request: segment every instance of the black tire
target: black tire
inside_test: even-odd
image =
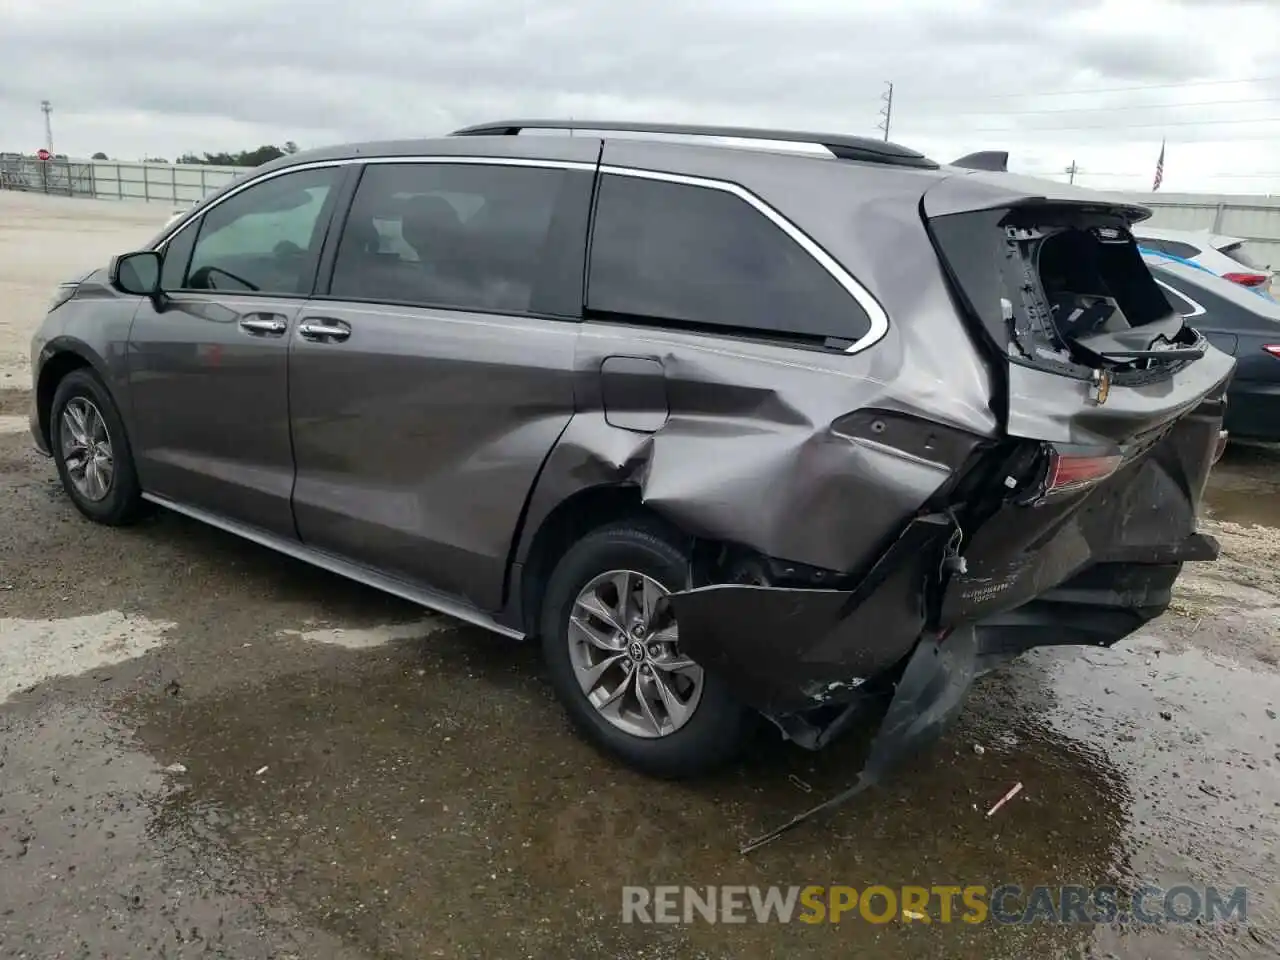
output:
[[[540,631],[544,657],[554,689],[577,729],[593,744],[645,774],[668,779],[682,779],[706,774],[736,759],[756,728],[756,715],[735,700],[718,676],[705,672],[703,692],[691,717],[678,729],[661,737],[647,738],[624,731],[602,716],[580,687],[570,654],[569,619],[577,596],[592,579],[611,570],[624,569],[647,575],[672,593],[686,587],[689,563],[676,538],[656,524],[628,521],[597,529],[573,545],[558,562],[548,582],[541,615]]]
[[[70,372],[58,383],[51,406],[48,426],[50,447],[63,488],[79,511],[90,520],[107,525],[125,525],[135,521],[146,511],[124,425],[116,405],[105,385],[91,370],[82,368]],[[88,400],[99,412],[108,434],[112,451],[113,473],[106,495],[97,501],[82,493],[73,481],[64,456],[61,432],[62,417],[68,405],[78,398]]]

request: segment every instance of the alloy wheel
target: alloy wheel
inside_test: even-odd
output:
[[[568,630],[571,662],[582,691],[596,710],[612,725],[637,737],[656,738],[670,735],[683,727],[694,714],[704,689],[704,670],[680,651],[677,625],[666,599],[670,593],[653,578],[631,570],[612,570],[595,577],[583,587],[573,605]]]
[[[74,396],[64,407],[60,422],[60,442],[62,457],[72,483],[78,493],[87,500],[97,502],[106,498],[111,491],[115,470],[111,439],[105,422],[97,406],[86,396]]]

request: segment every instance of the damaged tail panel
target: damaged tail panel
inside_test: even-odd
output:
[[[1224,393],[1235,363],[1183,323],[1152,279],[1127,228],[1146,211],[1093,194],[977,169],[940,177],[893,171],[866,194],[850,188],[862,173],[836,164],[813,163],[801,191],[794,177],[743,177],[742,185],[795,220],[860,282],[891,320],[871,348],[852,354],[815,341],[789,352],[759,338],[634,325],[609,315],[590,317],[577,342],[574,416],[546,464],[526,513],[530,531],[566,504],[590,503],[594,490],[619,490],[684,533],[695,546],[689,587],[670,596],[684,651],[801,744],[819,748],[867,709],[895,716],[883,756],[902,755],[952,713],[974,675],[1035,645],[1115,643],[1165,610],[1182,563],[1216,557],[1216,544],[1195,532],[1198,503],[1220,434]],[[656,154],[613,144],[614,162],[657,163]],[[902,679],[921,656],[915,674],[929,679],[905,694]],[[525,539],[515,566],[535,561]]]
[[[733,674],[739,687],[798,741],[820,746],[845,715],[828,709],[842,703],[850,709],[897,677],[921,637],[970,636],[973,654],[963,669],[972,676],[1034,646],[1064,644],[1111,645],[1165,611],[1183,562],[1215,559],[1218,546],[1196,531],[1196,513],[1220,433],[1225,389],[1235,363],[1182,323],[1151,278],[1126,228],[1143,211],[1082,192],[1065,197],[1038,197],[1002,182],[986,183],[963,177],[937,184],[920,205],[975,348],[992,363],[1000,437],[977,446],[868,567],[846,572],[848,589],[804,592],[775,585],[707,586],[672,598],[692,651]],[[794,718],[826,710],[815,732]]]
[[[1090,642],[1114,642],[1161,611],[1180,563],[1216,557],[1214,545],[1196,534],[1196,513],[1219,437],[1226,389],[1235,363],[1183,322],[1147,270],[1127,227],[1146,212],[1088,191],[1016,195],[1026,181],[1001,175],[974,174],[943,181],[926,194],[921,208],[971,329],[992,356],[1006,357],[1002,416],[1006,435],[1029,452],[1026,460],[1003,480],[1009,492],[1000,502],[967,510],[963,569],[949,580],[937,615],[943,629],[1005,615],[1027,603],[1054,604],[1074,595],[1075,610],[1125,615],[1108,630],[1089,632]],[[1072,628],[1041,623],[1043,643],[1072,642]],[[1109,580],[1116,585],[1104,599],[1096,591]]]

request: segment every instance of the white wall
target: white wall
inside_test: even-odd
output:
[[[183,207],[194,203],[250,170],[246,168],[195,164],[156,164],[113,161],[86,161],[90,164],[93,195],[100,198],[135,199],[159,201]]]
[[[1251,254],[1258,262],[1280,268],[1280,198],[1262,196],[1187,194],[1135,193],[1122,196],[1152,209],[1151,225],[1170,229],[1203,230],[1247,240]]]

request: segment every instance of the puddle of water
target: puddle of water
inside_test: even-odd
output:
[[[251,960],[288,957],[320,957],[349,960],[355,957],[333,938],[299,928],[277,907],[267,912],[264,894],[253,878],[229,866],[225,857],[203,850],[200,860],[184,845],[163,846],[151,835],[150,812],[159,799],[182,791],[181,782],[166,781],[153,759],[137,750],[121,732],[91,706],[52,704],[31,715],[0,713],[0,758],[3,762],[3,804],[0,808],[0,943],[5,957],[53,957],[220,956]]]
[[[977,697],[967,719],[938,747],[874,794],[748,858],[738,853],[739,843],[848,785],[860,763],[862,744],[856,736],[817,756],[764,739],[750,761],[718,778],[694,784],[667,784],[635,775],[595,753],[574,736],[535,666],[537,650],[451,628],[420,644],[400,644],[344,662],[342,669],[279,676],[196,701],[144,697],[121,705],[157,757],[183,762],[188,790],[163,803],[154,822],[159,837],[216,836],[271,876],[305,918],[372,954],[389,957],[529,955],[815,957],[871,950],[889,960],[928,954],[977,959],[1066,956],[1090,935],[1081,928],[1043,926],[1011,932],[990,925],[878,926],[859,921],[830,925],[687,925],[659,930],[621,924],[622,886],[828,883],[875,884],[1107,882],[1112,877],[1126,797],[1101,752],[1035,726],[1024,707]],[[1017,780],[1027,787],[991,820],[984,813]]]
[[[1280,675],[1191,647],[1179,650],[1148,636],[1115,649],[1078,656],[1046,656],[1055,706],[1045,713],[1050,728],[1106,751],[1108,759],[1127,781],[1132,801],[1126,807],[1125,862],[1133,884],[1152,883],[1166,889],[1180,885],[1247,888],[1249,921],[1273,928],[1280,914],[1273,878],[1280,873],[1277,785],[1280,733],[1274,710],[1280,702]],[[1167,958],[1205,956],[1256,956],[1259,944],[1239,932],[1190,924],[1187,928],[1130,930],[1125,940],[1112,928],[1098,928],[1096,944],[1106,955],[1140,956],[1143,943],[1162,936],[1157,955]]]
[[[420,639],[449,625],[449,621],[433,616],[411,623],[374,626],[365,628],[332,628],[301,631],[290,629],[279,631],[280,635],[300,637],[306,641],[357,650],[376,648],[397,641]]]
[[[111,611],[102,613],[54,620],[32,620],[16,618],[0,618],[0,704],[6,701],[15,693],[56,676],[71,676],[138,657],[166,642],[166,633],[176,627],[174,623]]]
[[[1212,470],[1205,493],[1205,506],[1210,516],[1217,520],[1247,525],[1256,524],[1280,529],[1280,446],[1237,445],[1230,446],[1225,456]]]

